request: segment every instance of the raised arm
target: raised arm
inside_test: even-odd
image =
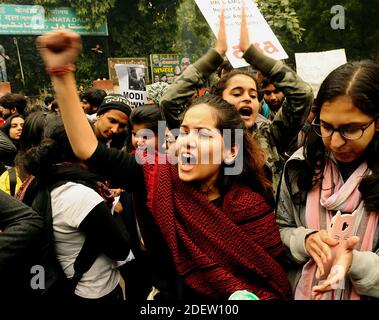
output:
[[[273,84],[285,94],[286,99],[282,107],[277,113],[270,128],[271,135],[280,154],[283,156],[289,145],[297,135],[304,123],[310,111],[313,100],[313,93],[310,85],[301,79],[296,72],[282,62],[271,58],[263,53],[250,42],[245,14],[243,9],[242,14],[240,40],[240,50],[244,53],[243,58],[255,68],[260,70],[264,76],[268,77]]]
[[[224,11],[221,9],[220,22],[220,26],[218,36],[216,42],[215,47],[210,49],[206,54],[189,67],[170,86],[162,97],[159,102],[162,111],[165,117],[168,127],[171,129],[180,128],[181,116],[188,106],[190,104],[192,96],[197,92],[197,88],[206,81],[211,74],[216,71],[218,67],[222,64],[227,49],[225,28],[224,15]]]
[[[81,40],[79,35],[73,32],[65,30],[60,30],[47,33],[37,38],[37,46],[44,61],[47,71],[50,75],[58,102],[60,107],[60,111],[68,137],[74,152],[79,159],[86,160],[95,152],[98,142],[93,132],[82,108],[81,109],[80,100],[77,91],[74,72],[75,68],[74,64],[81,49]]]

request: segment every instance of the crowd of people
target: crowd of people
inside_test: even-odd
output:
[[[245,16],[242,15],[239,50],[250,67],[235,69],[224,59],[227,49],[224,17],[221,13],[219,33],[214,47],[190,66],[169,86],[148,85],[149,104],[135,108],[124,96],[93,88],[79,96],[74,72],[81,45],[79,34],[65,30],[53,31],[38,38],[37,45],[54,88],[54,97],[47,97],[43,108],[26,115],[26,98],[18,94],[8,94],[0,98],[4,121],[0,133],[1,188],[0,239],[0,279],[9,294],[50,300],[68,298],[80,303],[91,304],[100,302],[141,303],[147,300],[166,301],[226,301],[235,292],[246,290],[262,300],[343,300],[379,298],[379,233],[379,63],[371,60],[349,62],[332,71],[323,82],[316,97],[307,83],[285,63],[266,56],[250,42]],[[31,267],[43,265],[54,276],[36,289],[30,285]],[[197,97],[198,91],[215,71],[220,78],[203,97]],[[58,268],[71,285],[69,291],[57,286]]]

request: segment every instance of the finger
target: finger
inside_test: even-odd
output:
[[[249,37],[247,27],[247,20],[246,18],[245,5],[243,0],[242,4],[241,15],[241,21],[240,38],[240,42],[242,46],[241,50],[242,49],[245,50],[247,45],[248,45],[249,39]]]
[[[218,53],[223,56],[225,54],[226,48],[226,38],[225,23],[224,8],[222,4],[220,15],[219,26],[219,30],[218,35],[216,40],[216,44],[215,48]]]
[[[313,242],[310,245],[311,249],[320,257],[323,262],[323,263],[327,263],[327,257],[322,247],[322,245],[320,249],[319,243]]]
[[[312,289],[311,296],[313,300],[321,300],[323,297],[325,292],[326,292],[328,291],[323,291],[313,290],[314,286]]]
[[[338,272],[333,275],[330,276],[326,281],[326,288],[330,288],[330,290],[335,289],[340,287],[340,284],[342,280],[343,282],[344,275]]]
[[[321,300],[323,296],[324,295],[320,293],[316,293],[313,297],[314,300]]]
[[[241,15],[241,27],[246,28],[247,24],[246,17],[245,7],[245,3],[243,0],[241,6],[242,6]]]
[[[311,254],[311,255],[317,266],[319,273],[319,277],[323,276],[325,272],[323,263],[322,262],[319,256],[320,255],[315,254]]]
[[[324,281],[323,283],[312,287],[312,293],[321,293],[326,292],[331,290],[330,285],[327,281]]]
[[[325,237],[320,239],[322,240],[322,241],[328,245],[333,247],[339,244],[339,241],[333,238],[329,237]]]
[[[348,238],[346,242],[346,248],[351,249],[353,249],[355,246],[359,241],[359,237],[355,236],[351,236],[353,237]]]
[[[219,33],[218,35],[220,39],[223,39],[225,36],[225,20],[224,7],[223,4],[221,9],[220,16],[220,20]]]
[[[339,242],[339,241],[329,236],[329,234],[323,230],[319,234],[321,240],[328,245],[332,246],[336,246]]]

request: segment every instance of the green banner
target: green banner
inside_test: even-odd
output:
[[[150,54],[150,63],[152,79],[152,83],[159,82],[166,82],[170,84],[174,82],[177,77],[190,65],[192,59],[191,56],[179,54]]]
[[[39,35],[52,30],[63,29],[71,30],[80,34],[81,35],[104,36],[108,36],[108,30],[106,22],[99,28],[95,30],[89,30],[82,25],[82,21],[77,17],[73,8],[65,7],[59,7],[51,9],[46,13],[44,7],[37,5],[33,6],[23,5],[6,5],[0,4],[0,35]]]

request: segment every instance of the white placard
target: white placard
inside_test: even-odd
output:
[[[288,56],[256,5],[252,0],[195,0],[200,10],[204,16],[216,37],[217,37],[219,28],[219,16],[223,1],[224,4],[225,25],[228,49],[226,56],[234,68],[248,66],[245,60],[238,55],[238,49],[241,21],[241,8],[244,3],[250,40],[256,47],[261,49],[265,54],[277,60],[289,58]]]
[[[316,96],[321,84],[328,74],[335,69],[341,65],[347,62],[346,56],[345,49],[339,49],[333,50],[320,52],[300,53],[295,53],[296,67],[297,72],[300,77],[305,81],[309,83],[312,87],[314,95]]]
[[[125,64],[115,64],[115,69],[117,76],[119,80],[120,92],[122,94],[136,107],[141,105],[146,104],[147,100],[146,87],[146,81],[145,77],[146,73],[145,66],[143,65]]]

